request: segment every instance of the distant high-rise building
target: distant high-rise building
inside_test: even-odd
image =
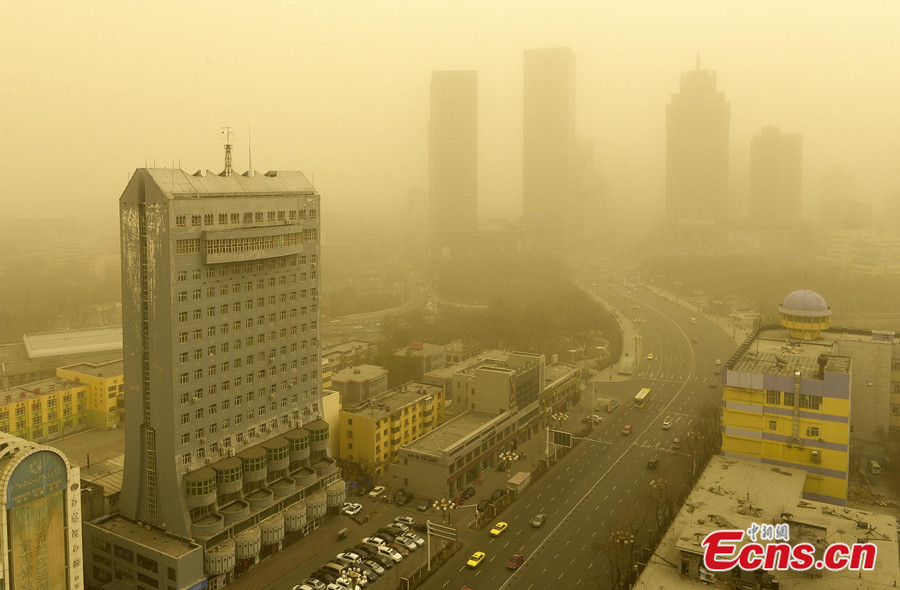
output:
[[[699,69],[699,63],[697,69],[682,74],[679,93],[672,96],[671,102],[667,107],[667,168],[666,201],[667,217],[672,229],[676,231],[714,225],[722,216],[726,205],[728,189],[730,104],[725,101],[724,93],[718,91],[715,71]]]
[[[798,134],[785,134],[775,127],[764,127],[761,134],[752,138],[750,153],[750,179],[749,212],[751,220],[771,225],[773,223],[796,223],[801,214],[802,144],[802,137]]]
[[[227,583],[263,556],[281,547],[287,533],[303,533],[321,523],[329,508],[342,505],[346,489],[329,450],[329,426],[323,418],[319,334],[320,196],[301,172],[232,175],[228,165],[223,175],[167,169],[137,169],[120,198],[126,427],[126,460],[118,513],[85,527],[86,575],[97,586],[112,579],[109,545],[115,544],[115,577],[127,583],[146,578],[134,564],[168,577],[172,587],[185,588]]]
[[[539,237],[556,237],[568,234],[574,221],[579,219],[582,197],[574,186],[576,140],[575,135],[575,54],[569,47],[528,49],[524,52],[523,184],[523,219],[525,229]]]
[[[437,246],[441,243],[443,234],[477,230],[478,184],[478,160],[477,71],[437,71],[432,73],[429,132],[429,183],[428,198],[430,227]]]

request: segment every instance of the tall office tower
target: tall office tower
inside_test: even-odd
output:
[[[432,73],[431,88],[429,133],[429,182],[428,197],[430,230],[438,245],[442,242],[441,236],[449,233],[475,231],[477,227],[478,181],[477,160],[478,156],[477,71],[437,71]]]
[[[715,71],[699,69],[699,62],[698,69],[681,74],[680,93],[672,95],[671,103],[667,107],[667,171],[666,200],[667,216],[671,230],[678,231],[713,225],[724,213],[728,190],[730,106],[726,101],[723,92],[718,92]]]
[[[137,169],[120,198],[126,423],[126,465],[119,509],[124,517],[217,546],[241,530],[260,521],[305,498],[317,476],[337,474],[327,450],[328,426],[321,418],[321,382],[319,354],[319,195],[301,172],[232,175],[228,169],[221,176],[208,171],[192,175],[177,169]],[[234,566],[234,543],[227,559],[206,574],[223,574]],[[238,549],[238,555],[259,552],[258,536],[254,549]],[[277,526],[283,537],[287,516]]]
[[[577,217],[581,197],[573,187],[575,139],[575,54],[569,47],[525,50],[524,55],[523,186],[523,217],[525,229],[537,236],[546,237],[565,237]]]
[[[767,224],[780,223],[796,224],[801,214],[802,142],[802,137],[798,134],[785,134],[775,127],[764,127],[761,134],[752,138],[750,153],[750,181],[749,212],[751,220]]]

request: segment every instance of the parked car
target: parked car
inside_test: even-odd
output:
[[[397,497],[395,504],[400,507],[404,506],[410,502],[413,497],[405,494],[402,494]]]
[[[344,503],[343,507],[341,511],[344,515],[353,516],[359,513],[362,509],[362,505],[358,503]]]
[[[312,587],[316,590],[324,590],[326,585],[326,584],[319,580],[315,578],[308,578],[302,581],[302,585],[307,585]]]
[[[411,540],[419,546],[423,546],[425,543],[425,539],[411,532],[407,532],[402,536]]]
[[[507,494],[506,490],[502,489],[495,489],[492,494],[491,497],[491,501],[495,501],[503,497]]]
[[[364,496],[368,494],[371,490],[371,488],[366,486],[358,486],[355,491],[356,496]]]
[[[385,491],[385,487],[380,485],[375,487],[367,493],[370,498],[377,499],[379,495]]]
[[[345,552],[350,552],[354,553],[358,555],[363,559],[375,552],[375,549],[367,545],[363,544],[359,544],[351,548],[345,549],[344,553]]]
[[[507,562],[506,567],[513,570],[517,569],[521,565],[524,560],[524,555],[520,553],[515,553],[517,554],[513,554],[509,561]]]
[[[394,565],[395,562],[390,558],[376,552],[370,556],[369,560],[376,562],[380,565],[385,569],[391,569]]]
[[[378,553],[393,560],[395,563],[402,561],[403,557],[400,552],[399,552],[393,548],[386,545],[380,545],[378,548]]]
[[[415,519],[410,516],[399,516],[394,518],[394,523],[397,523],[408,526],[415,524]]]
[[[541,528],[545,523],[547,518],[546,514],[538,514],[529,522],[533,528]]]
[[[417,510],[421,512],[423,512],[428,511],[431,506],[431,502],[427,499],[423,499],[417,506]]]
[[[355,553],[338,553],[335,559],[339,562],[345,563],[348,565],[355,565],[361,563],[362,561],[361,557]]]
[[[395,544],[407,549],[410,552],[417,550],[418,546],[413,540],[404,535],[402,535],[395,538],[394,543]]]
[[[361,542],[364,544],[377,549],[378,546],[385,544],[385,540],[381,538],[376,536],[369,537],[363,538]]]
[[[479,513],[480,512],[486,509],[492,502],[489,500],[483,500],[477,503],[476,509]]]
[[[364,560],[363,564],[375,572],[378,576],[382,576],[386,571],[385,567],[383,566],[373,558]]]
[[[470,486],[466,488],[462,492],[461,496],[463,500],[467,500],[476,494],[476,491],[474,487]]]

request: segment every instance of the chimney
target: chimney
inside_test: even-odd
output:
[[[818,376],[819,380],[824,378],[824,372],[829,358],[825,355],[819,355],[817,361],[819,367]]]

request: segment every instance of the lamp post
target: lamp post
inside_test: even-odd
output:
[[[361,571],[359,567],[354,566],[350,566],[345,569],[343,573],[350,581],[350,586],[354,589],[358,588],[358,581]]]
[[[720,307],[724,302],[717,298],[712,301],[712,302],[715,307],[716,319],[717,326],[718,326],[719,318]]]
[[[678,293],[680,289],[683,284],[681,281],[675,281],[673,284],[675,288],[675,292],[676,304],[678,301]]]
[[[700,304],[701,298],[704,293],[700,290],[696,290],[693,294],[697,296],[697,309],[698,315],[702,313]]]
[[[498,455],[502,460],[506,462],[507,482],[511,476],[511,468],[512,462],[519,459],[519,455],[512,451],[505,451],[507,452],[502,452]]]
[[[457,507],[455,505],[452,501],[445,498],[434,501],[433,506],[438,512],[442,513],[442,518],[447,524],[451,524],[450,512]]]
[[[637,334],[633,336],[633,337],[635,344],[635,363],[637,363],[637,359],[639,358],[639,343],[642,338],[640,335]]]

